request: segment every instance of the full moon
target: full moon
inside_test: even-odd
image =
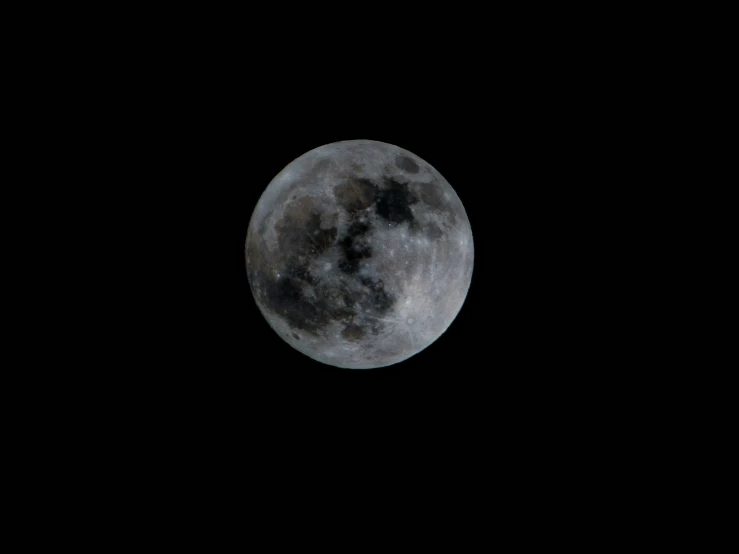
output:
[[[268,185],[254,209],[247,232],[245,252],[248,281],[257,306],[272,329],[292,347],[314,360],[340,368],[367,369],[389,366],[405,360],[431,345],[448,329],[462,307],[471,282],[474,252],[471,228],[461,200],[444,177],[426,161],[398,146],[371,140],[349,140],[324,145],[307,152],[287,165]]]

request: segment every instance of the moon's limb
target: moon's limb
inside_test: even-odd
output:
[[[281,171],[267,187],[252,214],[246,241],[247,274],[257,305],[271,327],[294,348],[318,361],[343,368],[364,369],[390,365],[404,360],[429,346],[447,329],[462,307],[471,281],[474,253],[471,229],[462,203],[448,182],[430,164],[400,147],[376,141],[358,140],[328,144],[301,155]]]

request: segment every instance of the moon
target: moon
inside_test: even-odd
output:
[[[351,140],[322,145],[293,160],[267,185],[251,216],[245,246],[247,276],[256,304],[269,325],[289,345],[314,360],[340,368],[367,369],[383,367],[402,362],[429,346],[448,329],[464,303],[472,278],[474,251],[470,224],[460,198],[440,173],[424,160],[399,146],[372,140]]]

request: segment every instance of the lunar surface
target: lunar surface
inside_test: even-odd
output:
[[[291,346],[316,361],[343,368],[364,369],[382,367],[401,362],[429,346],[447,329],[458,314],[469,289],[473,267],[473,240],[470,225],[461,201],[448,182],[429,163],[399,146],[368,140],[351,140],[324,145],[308,152],[291,162],[270,182],[254,209],[248,229],[245,249],[248,280],[257,305],[269,325]]]

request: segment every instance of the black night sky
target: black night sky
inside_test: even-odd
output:
[[[182,68],[151,102],[146,144],[164,168],[156,177],[167,221],[156,267],[164,267],[153,294],[162,315],[159,339],[163,353],[149,383],[163,395],[172,386],[178,403],[197,402],[227,418],[245,415],[300,421],[321,413],[339,422],[380,417],[388,421],[401,414],[455,422],[479,420],[489,408],[502,415],[507,409],[541,414],[573,399],[601,368],[618,362],[618,352],[603,345],[611,338],[598,322],[619,292],[603,282],[615,270],[602,255],[610,241],[599,228],[617,177],[600,130],[613,125],[614,112],[603,109],[598,95],[582,96],[583,77],[574,69],[555,71],[543,56],[523,54],[517,59],[530,59],[527,72],[510,58],[500,58],[485,71],[438,59],[418,69],[422,84],[389,87],[388,83],[408,80],[407,75],[367,69],[374,77],[322,71],[296,55],[272,62],[255,55],[234,70],[233,59],[201,61]],[[363,372],[341,369],[318,363],[291,348],[269,327],[252,298],[245,271],[244,244],[251,213],[265,187],[280,170],[303,153],[327,143],[353,139],[371,139],[398,145],[428,161],[447,179],[462,200],[473,230],[475,266],[466,302],[448,330],[428,348],[398,365]]]

